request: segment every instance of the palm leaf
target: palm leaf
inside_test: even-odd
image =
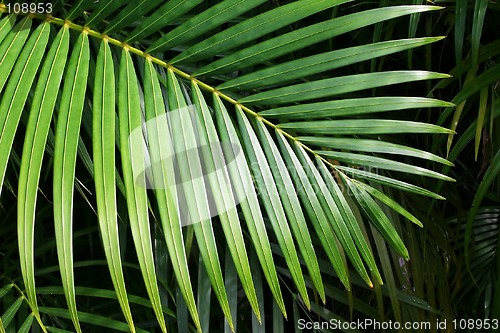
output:
[[[21,161],[17,201],[18,239],[22,276],[31,314],[24,318],[21,330],[28,330],[35,317],[44,331],[62,331],[67,328],[41,322],[40,312],[52,318],[69,318],[79,333],[89,323],[117,330],[139,332],[138,315],[132,320],[133,284],[126,282],[130,274],[124,232],[130,226],[137,265],[131,265],[144,279],[147,296],[161,331],[166,332],[165,309],[168,298],[175,299],[180,327],[190,329],[194,326],[182,319],[189,312],[196,331],[206,327],[209,314],[199,315],[198,307],[210,302],[209,292],[213,290],[230,330],[237,328],[238,279],[258,322],[263,321],[263,279],[252,270],[261,269],[273,297],[273,317],[287,313],[273,249],[281,254],[302,304],[327,319],[336,316],[319,308],[307,289],[313,287],[325,303],[325,289],[318,258],[323,252],[346,290],[351,288],[350,265],[369,287],[383,282],[364,226],[356,214],[359,206],[386,241],[406,259],[409,252],[383,210],[372,196],[417,224],[418,220],[389,196],[364,183],[370,180],[417,194],[440,197],[434,193],[385,174],[374,174],[356,169],[358,165],[417,174],[449,181],[453,179],[432,170],[397,161],[399,155],[451,165],[447,160],[416,148],[373,138],[373,134],[415,133],[450,134],[450,130],[431,124],[392,119],[389,111],[427,107],[452,107],[452,104],[429,98],[391,96],[362,98],[364,90],[405,83],[449,77],[435,72],[404,70],[330,76],[330,70],[438,41],[440,37],[394,40],[301,56],[303,48],[373,24],[411,14],[438,10],[437,6],[392,6],[324,19],[322,11],[340,8],[350,0],[326,1],[300,0],[274,8],[263,1],[221,0],[212,6],[200,1],[141,1],[127,5],[118,0],[98,2],[81,0],[66,15],[64,6],[56,6],[52,16],[11,14],[0,20],[0,186],[14,181],[7,174],[8,160],[17,156],[15,136],[18,132],[24,145]],[[78,309],[81,289],[75,286],[73,251],[74,188],[80,166],[88,169],[91,178],[90,205],[95,208],[107,267],[122,313],[116,320]],[[51,133],[55,133],[53,174],[53,215],[58,257],[62,283],[67,309],[59,305],[39,307],[37,299],[44,291],[36,288],[34,233],[38,188],[42,182],[43,152],[51,153]],[[172,287],[160,260],[157,241],[164,242],[176,284]],[[6,327],[23,303],[24,298],[16,298],[2,322]],[[208,277],[210,283],[198,280],[197,308],[192,278]],[[163,235],[152,238],[151,229],[157,221]],[[26,130],[20,120],[24,109],[30,110]],[[346,186],[355,194],[356,204],[341,190]],[[385,113],[389,119],[364,118],[373,113]],[[309,273],[312,284],[305,279],[301,259]],[[282,331],[282,319],[274,319],[273,326]],[[321,22],[312,24],[303,19],[313,16]],[[56,26],[62,26],[56,35],[49,32]],[[284,33],[292,24],[300,27]],[[217,244],[222,238],[228,249]],[[333,96],[353,98],[333,100]],[[194,256],[197,265],[189,265]]]

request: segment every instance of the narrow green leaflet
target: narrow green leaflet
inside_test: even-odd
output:
[[[104,31],[105,34],[110,34],[130,25],[135,22],[141,17],[148,12],[164,1],[160,0],[137,0],[132,2],[131,2],[123,9],[111,21],[106,27]]]
[[[392,71],[360,74],[326,79],[303,83],[259,93],[242,98],[239,102],[245,104],[245,103],[256,104],[279,104],[302,101],[319,98],[332,96],[378,87],[414,81],[436,79],[448,78],[450,75],[432,72],[415,70],[413,71]]]
[[[402,256],[407,260],[409,260],[409,254],[407,249],[391,222],[376,202],[359,186],[357,181],[348,179],[348,178],[341,174],[343,180],[353,193],[356,200],[360,205],[364,212],[369,217],[373,224],[389,244]]]
[[[152,34],[158,31],[174,21],[177,18],[187,12],[198,4],[204,0],[172,0],[165,3],[165,4],[153,13],[142,20],[140,25],[128,35],[125,41],[129,43],[139,40]]]
[[[127,296],[123,274],[120,251],[117,217],[116,198],[115,153],[115,76],[112,55],[108,42],[105,38],[100,46],[96,64],[94,87],[93,110],[93,151],[95,191],[99,224],[105,253],[114,287],[117,293],[120,305],[131,332],[136,332]]]
[[[322,134],[352,134],[356,135],[367,134],[385,134],[408,133],[423,133],[446,134],[452,134],[456,132],[433,124],[409,121],[382,119],[348,119],[346,120],[329,120],[296,122],[280,124],[278,126],[279,128],[296,130],[301,133]]]
[[[414,216],[410,213],[404,208],[392,199],[380,191],[364,183],[360,182],[356,182],[357,185],[362,188],[373,197],[377,199],[392,209],[420,227],[423,227],[422,223]]]
[[[345,193],[340,188],[332,174],[327,168],[324,162],[317,155],[315,158],[320,173],[323,179],[325,184],[329,191],[323,191],[328,204],[332,206],[336,206],[347,226],[356,244],[360,251],[363,258],[367,264],[372,274],[376,279],[375,283],[382,284],[382,279],[378,270],[370,245],[365,237],[357,220],[345,196]],[[310,168],[314,168],[314,164],[304,154],[304,158],[307,162]],[[316,171],[314,172],[319,180],[320,178]],[[317,182],[322,184],[321,179]]]
[[[315,74],[367,60],[435,42],[444,38],[442,37],[424,37],[426,38],[403,39],[376,43],[352,47],[314,55],[275,65],[271,67],[249,73],[223,83],[216,88],[222,90],[232,88],[244,89],[259,88],[287,82]]]
[[[303,276],[295,246],[278,190],[266,157],[259,141],[248,119],[239,106],[236,109],[241,136],[243,141],[248,158],[254,167],[253,174],[256,183],[260,191],[262,200],[280,247],[283,252],[285,260],[301,297],[307,308],[311,308]]]
[[[367,264],[370,271],[373,272],[377,279],[381,280],[373,255],[368,247],[366,240],[361,233],[359,229],[357,229],[355,224],[347,223],[348,220],[343,215],[341,209],[343,210],[333,198],[332,194],[318,170],[303,148],[297,141],[294,146],[299,159],[307,168],[309,178],[314,185],[321,193],[318,197],[319,201],[322,206],[331,225],[343,247],[344,251],[351,260],[356,269],[369,286],[372,286],[372,283],[366,272],[365,268],[361,260],[362,257]]]
[[[134,170],[140,170],[144,163],[143,147],[130,144],[129,136],[133,129],[142,126],[142,121],[137,77],[129,51],[125,49],[122,53],[118,90],[118,104],[120,124],[120,142],[121,160],[127,200],[128,215],[136,252],[146,288],[162,332],[166,333],[166,326],[162,310],[157,282],[153,255],[146,188],[136,185],[137,180],[134,176]]]
[[[168,180],[175,172],[171,157],[174,152],[168,140],[171,134],[164,132],[169,129],[163,126],[159,129],[160,122],[153,119],[160,117],[165,117],[165,104],[158,79],[158,75],[150,59],[146,59],[144,71],[144,101],[145,107],[146,121],[153,120],[153,125],[148,127],[148,146],[152,161],[159,161],[152,167],[152,180],[156,184],[155,194],[158,204],[160,218],[164,235],[174,272],[182,294],[196,326],[200,332],[201,329],[189,273],[182,231],[176,191],[171,191]]]
[[[233,323],[222,276],[218,251],[211,220],[209,214],[210,210],[207,189],[208,185],[202,176],[206,172],[212,174],[214,167],[203,170],[199,154],[193,153],[193,149],[199,149],[204,142],[200,142],[197,138],[198,134],[203,136],[203,129],[196,126],[191,117],[195,116],[192,109],[188,108],[179,83],[173,72],[169,70],[167,74],[169,107],[168,120],[168,125],[171,130],[173,150],[175,154],[176,166],[178,167],[182,190],[188,213],[184,218],[189,219],[185,224],[192,225],[197,241],[198,247],[202,256],[206,269],[229,325],[233,330]],[[223,227],[227,242],[244,286],[248,286],[248,281],[251,277],[249,266],[245,261],[247,257],[241,230],[238,222],[233,220],[234,224],[221,217],[221,223]],[[201,149],[209,148],[204,144]]]
[[[189,48],[173,59],[171,63],[176,63],[189,60],[191,62],[212,56],[226,50],[229,50],[246,43],[254,41],[259,37],[318,12],[335,6],[339,4],[351,1],[352,0],[302,0],[278,7],[246,20],[215,35],[206,39],[199,43]]]
[[[12,14],[5,17],[1,20],[0,21],[0,44],[12,30],[15,24],[16,20],[16,15]]]
[[[434,171],[408,164],[374,156],[361,154],[357,154],[333,151],[316,151],[321,155],[343,162],[360,165],[389,170],[425,176],[448,181],[454,181],[452,178]]]
[[[34,319],[34,315],[33,314],[29,314],[19,329],[17,333],[29,333]]]
[[[78,333],[79,327],[76,309],[76,303],[74,285],[73,258],[73,205],[75,174],[78,141],[86,89],[90,56],[89,43],[87,34],[83,32],[79,36],[74,45],[68,64],[64,79],[64,85],[62,90],[55,135],[54,161],[53,172],[53,193],[55,234],[60,272],[70,315]]]
[[[0,192],[2,186],[9,157],[20,118],[30,89],[45,51],[50,32],[50,26],[47,22],[38,26],[32,34],[22,51],[17,61],[2,97],[0,105]],[[17,230],[18,234],[19,255],[21,263],[21,268],[23,279],[25,285],[28,301],[33,308],[34,313],[37,314],[37,305],[34,274],[34,257],[33,253],[34,243],[34,226],[33,221],[18,220]],[[0,73],[2,70],[3,64],[0,64]]]
[[[346,263],[343,260],[339,248],[341,247],[335,233],[330,224],[313,186],[310,180],[307,176],[307,172],[290,146],[284,137],[283,134],[277,131],[278,141],[284,158],[288,165],[293,165],[296,173],[292,178],[298,191],[305,209],[310,219],[324,249],[331,263],[338,275],[341,281],[348,290],[350,289],[350,280],[348,276]],[[367,276],[365,271],[365,278]]]
[[[19,297],[12,303],[2,316],[1,319],[2,322],[4,327],[7,328],[23,303],[24,299],[23,297]]]
[[[360,178],[369,180],[391,187],[399,189],[405,191],[434,198],[440,200],[444,200],[445,198],[424,188],[398,180],[384,176],[380,175],[376,173],[365,171],[352,167],[336,166],[336,169],[341,170],[345,172],[359,177]]]
[[[481,35],[482,34],[486,11],[488,6],[488,0],[479,0],[475,1],[473,22],[472,27],[471,41],[472,65],[474,67],[476,67],[478,63],[479,52]]]
[[[457,0],[456,2],[455,13],[456,17],[454,27],[454,32],[455,41],[454,39],[455,51],[455,60],[457,65],[462,62],[463,52],[463,47],[466,25],[466,20],[467,12],[468,0]]]
[[[201,35],[240,15],[265,2],[265,0],[255,0],[251,1],[243,0],[225,0],[199,14],[168,33],[154,43],[148,48],[147,52],[161,51],[166,50],[183,43],[192,40],[196,37]],[[189,2],[196,2],[197,0]]]
[[[24,45],[30,34],[30,28],[33,20],[29,17],[24,17],[17,25],[12,28],[14,21],[8,21],[7,24],[2,26],[2,35],[4,36],[4,40],[0,45],[0,90],[1,92],[10,74],[12,69],[17,62],[18,57]]]
[[[279,36],[254,45],[225,57],[210,64],[196,71],[194,75],[225,73],[237,70],[270,60],[285,54],[289,54],[299,49],[302,49],[330,38],[373,24],[412,13],[441,9],[441,7],[431,6],[394,6],[363,11],[314,24]],[[336,5],[350,1],[348,0],[336,1]]]
[[[309,145],[326,148],[333,148],[345,150],[379,153],[392,154],[417,157],[423,159],[441,163],[449,166],[453,166],[453,164],[447,160],[431,153],[410,147],[383,141],[378,140],[364,139],[341,138],[327,137],[314,137],[297,137],[298,140]]]
[[[4,286],[5,287],[0,288],[0,299],[4,297],[14,286],[14,285],[15,284],[11,283]]]
[[[257,195],[253,183],[241,179],[247,179],[251,175],[248,163],[243,163],[240,159],[236,159],[236,163],[230,163],[228,167],[232,182],[234,183],[235,190],[238,197],[247,197],[240,204],[250,234],[262,268],[267,281],[276,301],[285,317],[286,317],[286,312],[277,275],[265,226]],[[226,109],[218,95],[214,94],[214,102],[217,125],[222,143],[240,143],[240,139]],[[253,309],[259,321],[260,319],[260,311]],[[258,302],[253,305],[258,307]]]
[[[33,238],[30,234],[34,229],[35,221],[36,200],[38,191],[38,187],[44,153],[47,141],[47,137],[51,123],[52,115],[58,94],[66,62],[69,46],[69,31],[67,27],[63,27],[54,40],[41,69],[30,110],[30,114],[26,131],[20,169],[18,191],[18,224],[23,225],[24,233],[28,239]],[[76,311],[76,305],[69,300],[69,306],[76,329],[80,332]],[[27,258],[21,260],[32,260],[33,249],[26,249]],[[31,280],[35,277],[27,277]]]
[[[275,108],[259,112],[261,116],[273,118],[300,119],[309,119],[329,117],[354,116],[372,113],[384,112],[397,110],[414,109],[436,107],[453,107],[454,104],[434,99],[418,97],[370,97],[364,98],[345,99],[314,103]]]
[[[266,155],[279,194],[290,225],[312,280],[315,288],[323,302],[325,302],[325,297],[323,285],[315,251],[313,247],[306,221],[297,195],[297,191],[294,187],[290,174],[278,148],[266,127],[260,120],[256,120],[256,125],[261,144]]]

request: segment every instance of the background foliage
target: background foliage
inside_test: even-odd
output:
[[[284,10],[301,1],[175,1],[99,2],[86,1],[55,2],[51,25],[34,16],[30,28],[9,26],[28,24],[23,15],[0,16],[0,125],[0,166],[5,166],[0,205],[0,332],[131,331],[242,331],[297,331],[297,319],[349,321],[364,318],[409,322],[464,318],[500,318],[499,239],[500,200],[499,105],[498,93],[500,41],[498,37],[500,4],[485,0],[437,1],[437,7],[391,7],[402,5],[433,5],[425,1],[302,1],[300,14]],[[241,140],[249,164],[235,171],[252,172],[260,198],[212,222],[181,229],[167,213],[176,205],[166,193],[140,190],[127,175],[134,161],[121,154],[129,148],[123,139],[142,119],[131,111],[137,105],[148,118],[193,102],[207,134]],[[382,72],[368,86],[341,90],[358,84],[348,76]],[[321,103],[356,99],[339,115]],[[295,182],[289,195],[275,190],[287,176]],[[241,226],[240,235],[224,228],[224,218]],[[329,233],[318,232],[326,221],[344,221],[340,228],[328,223]],[[379,100],[372,97],[428,97],[428,99]],[[177,143],[187,145],[192,133],[185,129]],[[163,19],[154,21],[168,2],[172,7]],[[248,223],[261,220],[264,229],[252,230]],[[320,188],[328,183],[328,190],[305,192],[300,188]],[[376,120],[391,120],[375,133]],[[441,125],[419,130],[416,122]],[[192,207],[203,207],[203,200],[192,199]],[[388,72],[418,69],[420,78],[409,72]],[[349,55],[350,47],[368,47]],[[266,26],[260,13],[271,13]],[[184,189],[195,198],[198,188]],[[282,14],[284,25],[272,20]],[[418,37],[406,46],[402,39]],[[266,240],[273,258],[266,257]],[[80,33],[82,24],[93,29]],[[340,21],[349,14],[357,19]],[[326,245],[341,249],[338,254]]]

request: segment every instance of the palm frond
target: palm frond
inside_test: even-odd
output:
[[[449,181],[450,177],[424,167],[398,161],[400,155],[451,165],[446,159],[424,151],[373,136],[402,133],[450,134],[454,132],[433,124],[394,119],[389,111],[427,107],[454,107],[449,103],[430,98],[390,96],[363,98],[363,91],[392,85],[450,77],[444,74],[419,70],[398,70],[330,76],[332,70],[439,41],[440,37],[392,40],[303,56],[302,49],[383,21],[441,9],[435,6],[391,6],[325,19],[322,12],[347,4],[350,0],[302,0],[275,7],[263,1],[221,0],[211,7],[200,1],[139,1],[127,5],[122,1],[80,1],[70,7],[55,4],[52,15],[12,13],[0,19],[0,188],[17,180],[8,174],[9,158],[21,152],[16,140],[23,142],[17,196],[18,247],[25,293],[12,302],[0,324],[5,329],[26,300],[30,309],[20,328],[27,331],[36,320],[44,332],[64,330],[56,327],[61,318],[71,319],[77,332],[84,331],[82,323],[123,331],[140,332],[141,316],[132,311],[138,299],[128,290],[135,287],[127,278],[123,228],[130,227],[140,274],[160,330],[167,332],[166,299],[176,299],[178,314],[189,312],[196,331],[207,326],[207,315],[200,315],[198,308],[211,303],[207,291],[213,290],[230,330],[236,329],[237,295],[233,281],[237,276],[258,323],[264,320],[263,290],[268,287],[273,296],[272,314],[296,315],[285,303],[279,269],[285,265],[301,304],[327,319],[334,315],[318,309],[316,295],[324,302],[327,294],[318,257],[323,253],[347,291],[352,287],[352,267],[368,286],[379,288],[383,281],[360,211],[380,234],[374,238],[378,251],[388,243],[405,260],[410,254],[387,214],[375,199],[420,226],[419,220],[368,180],[434,198],[440,196],[382,171],[378,174],[360,170],[359,166],[407,173]],[[81,170],[87,168],[92,179],[89,201],[96,213],[106,263],[122,314],[116,318],[80,310],[79,295],[107,298],[107,292],[82,288],[76,280],[73,224],[79,220],[74,191]],[[67,307],[38,305],[38,298],[49,291],[37,285],[35,266],[35,231],[44,157],[51,160],[53,215],[59,269]],[[160,231],[177,286],[171,290],[162,275],[155,238],[151,234],[154,228]],[[192,248],[199,251],[197,294],[193,285]],[[383,272],[388,270],[388,253],[382,263]],[[13,285],[7,285],[0,294],[8,294]],[[0,3],[1,13],[11,8]],[[178,323],[187,329],[187,320]],[[319,23],[308,23],[311,16]],[[276,330],[283,326],[277,319]],[[27,124],[20,120],[26,114]],[[397,304],[396,294],[390,299]]]

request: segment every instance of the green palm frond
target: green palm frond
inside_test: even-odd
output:
[[[257,322],[264,320],[262,290],[268,287],[274,298],[273,313],[288,316],[295,310],[286,305],[280,268],[286,268],[298,299],[308,309],[317,310],[317,298],[324,302],[331,289],[323,281],[319,257],[326,258],[344,287],[350,291],[353,269],[370,288],[383,282],[369,236],[360,218],[360,211],[400,257],[408,259],[409,252],[379,201],[419,226],[419,220],[374,184],[380,183],[406,192],[442,198],[395,175],[410,174],[450,181],[450,177],[407,161],[409,157],[450,165],[446,159],[407,145],[390,142],[391,133],[453,134],[450,130],[436,125],[396,119],[390,111],[450,107],[454,104],[430,98],[403,96],[366,97],[365,91],[392,85],[450,77],[444,74],[419,70],[400,70],[336,75],[332,71],[441,40],[439,36],[385,41],[325,51],[311,46],[377,23],[441,8],[434,6],[394,6],[352,12],[335,18],[323,13],[351,0],[301,0],[278,6],[264,1],[221,0],[214,4],[197,0],[145,1],[79,1],[70,5],[54,1],[51,15],[8,13],[10,1],[0,5],[0,188],[17,183],[17,227],[22,279],[0,289],[0,297],[21,293],[0,321],[0,330],[8,325],[24,301],[29,307],[20,331],[26,331],[37,321],[43,331],[59,332],[60,318],[71,319],[77,332],[83,331],[81,322],[123,331],[140,332],[141,317],[132,310],[139,304],[153,309],[159,330],[167,332],[168,299],[184,299],[176,303],[179,322],[182,305],[188,310],[196,330],[201,331],[207,320],[198,307],[208,300],[193,286],[192,248],[199,250],[198,278],[206,275],[230,329],[234,329],[236,292],[227,287],[227,278],[238,278]],[[75,187],[95,211],[104,252],[115,294],[79,285],[75,279],[74,224],[80,223]],[[39,222],[41,182],[52,181],[49,192],[58,261],[63,288],[38,287],[35,230]],[[123,313],[114,318],[79,310],[79,297],[116,298]],[[123,224],[130,228],[138,264],[129,268],[125,260]],[[126,280],[130,270],[143,276],[149,303],[129,292],[138,288]],[[50,291],[65,295],[66,305],[39,305],[39,298]],[[165,277],[166,268],[177,280],[173,291]],[[168,258],[158,258],[158,242],[165,244]],[[15,156],[20,156],[18,175],[9,164],[17,165]],[[79,179],[82,174],[92,178],[92,183]],[[130,138],[140,132],[139,144]]]

